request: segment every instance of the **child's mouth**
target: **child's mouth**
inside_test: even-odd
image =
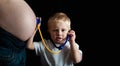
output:
[[[59,37],[56,38],[57,41],[61,41],[63,39]]]

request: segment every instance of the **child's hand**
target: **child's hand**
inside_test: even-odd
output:
[[[70,34],[70,41],[75,41],[76,35],[74,30],[70,30],[68,33],[69,36]]]

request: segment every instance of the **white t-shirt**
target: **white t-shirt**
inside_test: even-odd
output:
[[[65,46],[61,51],[59,54],[54,54],[50,52],[46,49],[42,43],[43,42],[34,42],[35,50],[37,55],[40,55],[41,59],[41,64],[44,66],[74,66],[73,62],[70,56],[70,44],[67,40],[67,42]],[[50,40],[45,40],[46,44],[51,50],[55,52],[59,51],[59,49],[55,47],[54,46]],[[76,46],[79,50],[79,45],[77,44],[76,45]],[[57,46],[60,44],[56,44]],[[81,53],[81,50],[80,51]]]

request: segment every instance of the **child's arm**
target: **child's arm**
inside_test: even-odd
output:
[[[79,49],[79,48],[76,47],[75,37],[76,39],[75,31],[71,30],[69,30],[71,31],[67,34],[71,36],[70,40],[71,52],[71,56],[74,62],[75,63],[79,63],[82,59],[82,53]]]
[[[33,40],[37,30],[37,28],[36,28],[32,36],[27,40],[27,44],[26,47],[31,50],[34,50],[35,48],[33,42]]]

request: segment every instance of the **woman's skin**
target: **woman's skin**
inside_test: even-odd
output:
[[[18,38],[23,41],[25,41],[32,36],[33,32],[35,31],[36,25],[36,17],[33,11],[27,3],[23,0],[0,0],[0,27],[8,32],[12,34]]]

